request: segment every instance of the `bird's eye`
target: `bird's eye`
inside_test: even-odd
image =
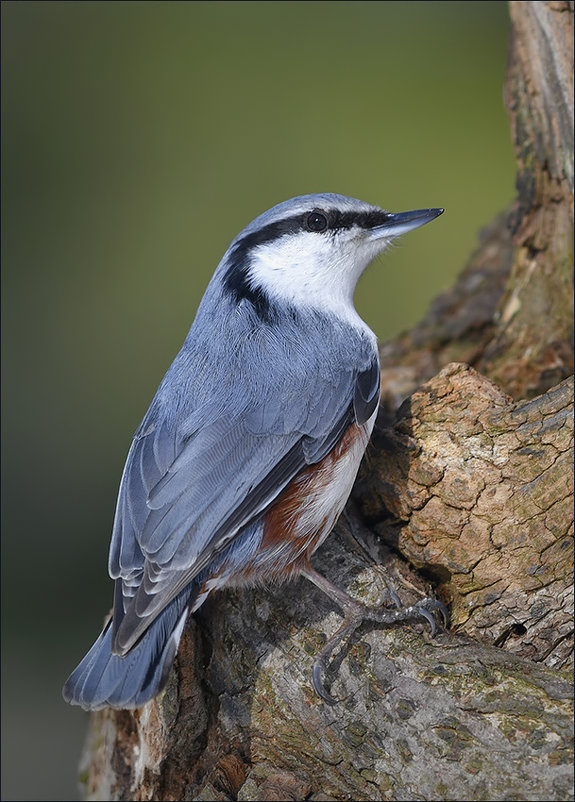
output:
[[[328,224],[326,216],[321,211],[315,210],[307,215],[305,223],[307,230],[314,232],[322,232],[327,228]]]

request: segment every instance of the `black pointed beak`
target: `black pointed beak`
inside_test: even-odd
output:
[[[371,229],[370,233],[372,237],[376,239],[388,237],[394,238],[422,226],[438,217],[444,212],[444,208],[432,208],[430,209],[416,210],[399,213],[389,213],[386,222]]]

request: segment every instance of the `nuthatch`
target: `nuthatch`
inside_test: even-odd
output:
[[[184,345],[165,376],[133,440],[121,481],[109,557],[109,573],[115,581],[113,616],[64,687],[64,699],[87,709],[139,707],[159,693],[166,683],[187,618],[216,590],[305,576],[344,609],[344,623],[320,653],[313,670],[314,688],[327,701],[333,701],[323,688],[321,673],[335,645],[365,618],[385,624],[421,618],[436,626],[431,611],[445,612],[442,604],[428,598],[409,608],[373,610],[358,604],[311,567],[310,557],[332,530],[348,499],[375,422],[380,392],[380,373],[376,337],[354,309],[353,296],[356,283],[368,264],[399,236],[435,219],[443,209],[428,209],[395,214],[335,193],[301,196],[277,205],[255,219],[233,240],[210,281]]]

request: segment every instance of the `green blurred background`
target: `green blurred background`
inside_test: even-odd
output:
[[[321,191],[348,194],[397,211],[443,205],[447,213],[434,224],[408,236],[364,277],[357,294],[357,307],[383,340],[416,323],[434,295],[451,283],[475,244],[477,231],[512,200],[515,166],[502,96],[508,33],[506,2],[10,2],[2,3],[3,227],[3,651],[3,800],[77,800],[75,775],[88,716],[60,701],[61,684],[96,636],[112,597],[105,563],[117,487],[129,442],[162,376],[182,342],[211,273],[231,240],[253,217],[275,203],[298,194]]]

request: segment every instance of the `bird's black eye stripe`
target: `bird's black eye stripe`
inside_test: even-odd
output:
[[[330,211],[329,228],[334,230],[343,229],[349,229],[355,226],[360,228],[369,229],[383,224],[387,222],[389,218],[389,214],[381,210],[375,209],[362,212],[353,212],[334,210]]]
[[[273,241],[287,235],[295,234],[303,230],[320,232],[325,230],[336,231],[355,227],[369,229],[387,222],[389,218],[389,214],[381,210],[375,209],[362,212],[349,211],[314,209],[304,213],[281,219],[262,227],[240,237],[234,242],[232,250],[238,260],[246,256],[253,248]]]
[[[308,231],[315,232],[324,232],[328,226],[328,220],[324,212],[316,209],[308,214],[305,219],[305,227]]]
[[[367,229],[384,224],[388,219],[388,214],[380,210],[376,210],[363,212],[345,212],[333,209],[326,211],[319,209],[315,209],[304,216],[304,229],[313,232],[322,232],[327,229],[334,231],[356,227]]]
[[[345,212],[333,209],[326,211],[319,209],[315,209],[305,215],[303,226],[305,230],[315,232],[322,232],[327,230],[334,231],[355,227],[369,229],[383,224],[388,221],[389,215],[381,210],[375,210],[363,212]]]

